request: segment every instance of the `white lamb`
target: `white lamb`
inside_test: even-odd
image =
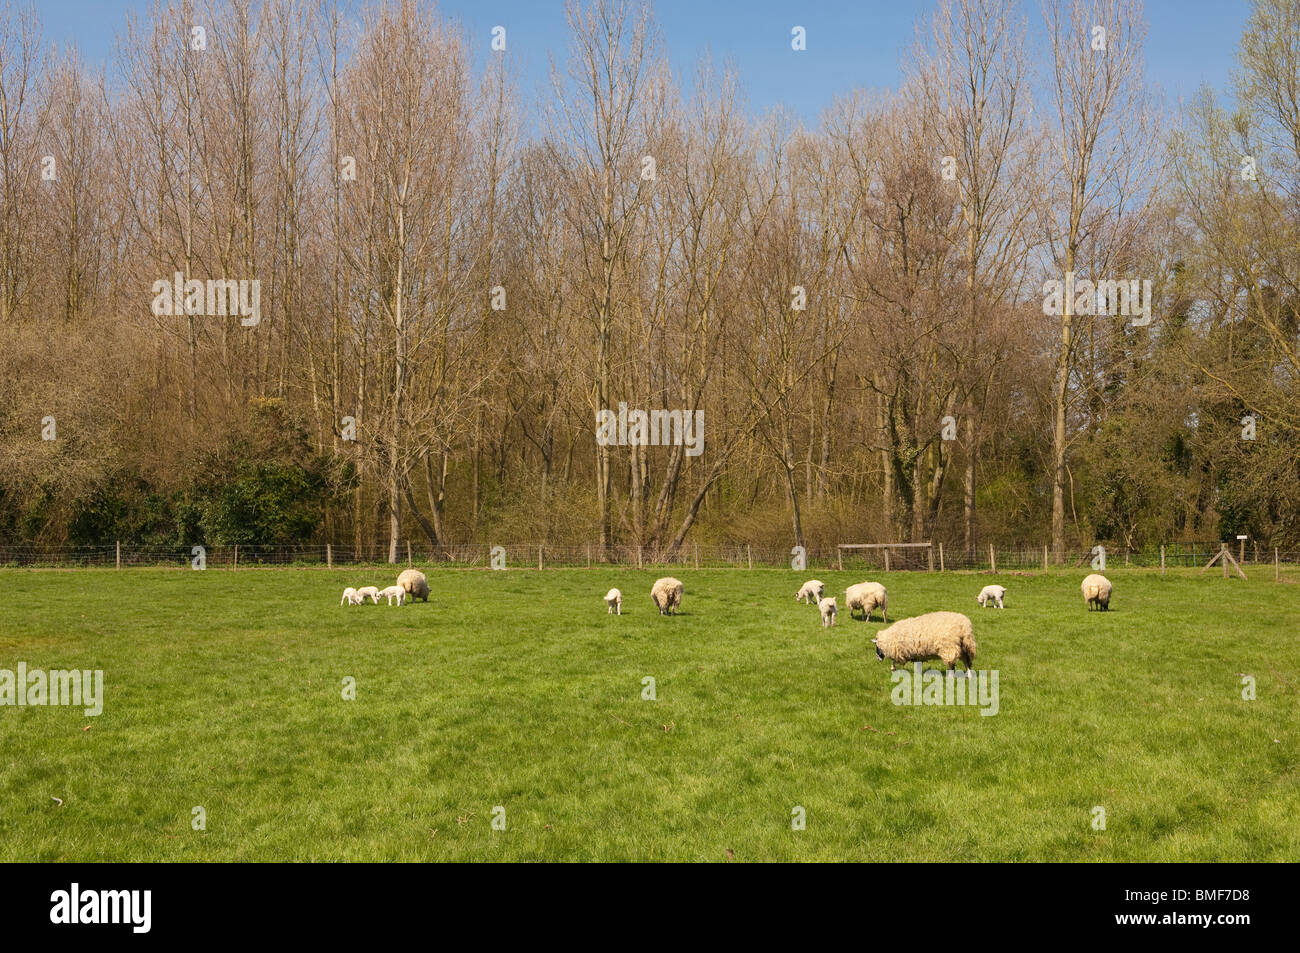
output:
[[[986,608],[990,602],[1000,609],[1004,608],[1003,601],[1006,591],[1005,587],[998,585],[988,585],[983,588],[977,597],[978,604],[983,608]]]
[[[406,590],[397,584],[386,588],[380,591],[379,595],[387,599],[387,604],[391,606],[395,597],[399,607],[403,605],[406,595]]]
[[[607,614],[616,614],[621,615],[621,608],[622,596],[620,590],[616,588],[611,588],[607,593],[604,598],[608,608]]]
[[[801,601],[807,604],[819,605],[824,594],[824,585],[821,581],[813,579],[805,582],[796,595],[796,601]]]
[[[370,598],[375,605],[379,600],[380,590],[374,586],[366,586],[357,590],[358,597],[361,597],[360,601],[364,601],[365,598]]]
[[[357,605],[363,603],[363,598],[356,589],[348,586],[343,592],[340,604]]]
[[[856,618],[853,614],[856,609],[864,612],[863,621],[868,621],[873,610],[878,607],[882,614],[882,621],[887,623],[887,591],[883,585],[873,582],[865,582],[848,587],[846,591],[846,606],[850,611],[851,618]]]
[[[830,597],[819,600],[818,605],[821,615],[823,628],[834,625],[837,612],[837,603],[834,597]]]

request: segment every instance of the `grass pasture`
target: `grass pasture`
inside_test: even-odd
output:
[[[999,709],[894,706],[887,664],[875,660],[868,640],[882,625],[851,621],[841,605],[839,624],[824,632],[815,609],[792,601],[803,577],[817,575],[838,595],[859,576],[832,572],[678,571],[687,588],[681,616],[661,619],[647,597],[655,570],[431,571],[428,605],[339,607],[344,585],[385,584],[395,573],[378,570],[1,570],[0,669],[103,669],[104,712],[93,718],[72,707],[0,707],[0,861],[471,860],[835,860],[1292,861],[1300,851],[1300,586],[1192,573],[1108,570],[1115,587],[1111,613],[1087,613],[1078,586],[1084,572],[1017,575],[898,573],[886,576],[892,620],[942,608],[966,612],[974,620],[978,668],[999,670]],[[1006,610],[979,610],[974,594],[993,578],[1009,587]],[[624,616],[607,616],[600,596],[613,584],[625,592]],[[1243,700],[1241,672],[1256,677],[1257,699]],[[207,830],[192,830],[192,807],[204,807]],[[643,677],[654,677],[657,700],[642,700]],[[494,806],[505,807],[506,830],[492,829]],[[806,830],[791,829],[794,807],[805,808]],[[1106,809],[1106,830],[1093,830],[1093,807]],[[356,679],[356,700],[342,699],[344,677]]]

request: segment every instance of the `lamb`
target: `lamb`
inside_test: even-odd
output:
[[[375,605],[379,600],[380,590],[374,586],[366,586],[357,590],[357,594],[363,603],[365,598],[369,597]]]
[[[828,597],[819,600],[818,605],[821,615],[823,628],[834,625],[837,612],[837,603],[834,597]]]
[[[356,605],[363,603],[363,598],[356,589],[348,586],[343,592],[340,604]]]
[[[796,601],[802,601],[808,604],[813,604],[820,605],[825,589],[824,584],[820,581],[815,579],[806,581],[796,594]]]
[[[1096,574],[1090,574],[1082,581],[1081,588],[1083,596],[1090,611],[1095,607],[1100,611],[1108,611],[1112,590],[1112,583],[1103,576]]]
[[[397,584],[409,595],[411,600],[419,598],[428,603],[429,587],[425,575],[419,570],[409,569],[402,572],[397,579]]]
[[[387,604],[391,606],[395,597],[399,607],[403,605],[406,595],[406,590],[397,584],[386,588],[380,591],[379,595],[387,599]]]
[[[996,607],[1000,609],[1004,608],[1003,601],[1006,591],[1005,587],[998,585],[989,585],[982,589],[977,597],[977,602],[982,608],[986,608],[990,602],[997,606]]]
[[[936,659],[941,660],[951,672],[959,659],[963,661],[968,677],[975,657],[976,647],[970,618],[960,613],[942,611],[925,614],[900,621],[879,632],[872,641],[875,646],[877,659],[889,659],[891,672],[898,664]]]
[[[606,603],[608,608],[607,614],[616,614],[621,615],[621,608],[622,596],[620,590],[616,588],[611,588],[603,598]]]
[[[887,591],[883,585],[873,582],[865,582],[848,587],[846,591],[846,605],[849,609],[851,618],[856,618],[853,614],[855,609],[864,611],[863,621],[868,621],[873,610],[879,606],[882,614],[882,621],[887,623]]]
[[[672,577],[664,577],[657,580],[652,587],[651,597],[661,615],[670,615],[680,608],[681,600],[684,589],[682,582]]]

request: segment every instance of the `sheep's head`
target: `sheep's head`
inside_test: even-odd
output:
[[[875,652],[877,660],[884,660],[885,657],[879,647],[876,639],[872,639],[871,642],[875,648]]]

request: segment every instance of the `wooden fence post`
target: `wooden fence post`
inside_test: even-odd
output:
[[[587,568],[590,569],[591,567],[591,551],[590,544],[586,544],[586,548]]]
[[[1280,581],[1280,572],[1278,548],[1275,546],[1275,582]]]
[[[695,567],[698,571],[699,567],[699,549],[698,540],[694,544],[694,551]]]
[[[238,544],[234,544],[233,569],[237,570],[238,566]]]
[[[891,566],[888,546],[883,549],[884,557],[884,569],[886,573],[890,572],[890,568]]]
[[[120,540],[116,542],[116,567],[119,571],[121,568],[121,561]]]
[[[996,561],[993,543],[989,543],[989,548],[991,571],[996,574]]]
[[[543,546],[539,543],[539,553],[538,568],[540,572],[543,568]]]
[[[327,568],[332,569],[332,546],[330,543],[326,543],[326,548]]]
[[[1161,568],[1162,576],[1165,575],[1166,566],[1165,553],[1165,547],[1162,543],[1160,550]]]
[[[1049,567],[1048,552],[1048,545],[1044,543],[1043,552],[1043,566],[1044,572],[1048,571]]]
[[[748,568],[752,571],[752,550],[751,545],[747,542],[747,554]]]
[[[410,541],[408,540],[406,545],[408,558],[408,567],[413,567],[412,553],[412,549]]]
[[[638,545],[637,550],[637,563],[638,569],[643,568],[642,555],[642,549],[641,545]]]
[[[934,553],[932,545],[927,551],[928,559],[928,571],[933,572],[934,570]]]
[[[841,573],[843,570],[842,559],[842,555],[843,549],[837,546],[837,558],[838,568]]]
[[[939,547],[940,572],[945,572],[944,557],[944,552],[943,543],[939,542]]]

